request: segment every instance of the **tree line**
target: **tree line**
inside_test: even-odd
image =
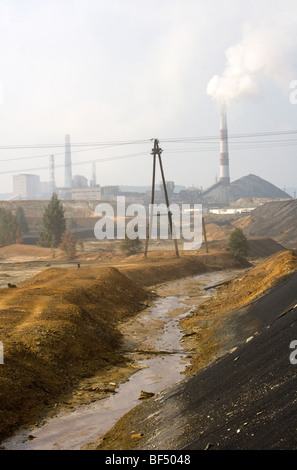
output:
[[[61,248],[67,255],[68,259],[74,259],[76,252],[76,239],[66,227],[66,221],[63,206],[56,193],[53,193],[52,197],[44,211],[42,222],[43,229],[39,235],[39,247]],[[0,207],[0,247],[14,243],[19,243],[23,241],[23,235],[29,232],[29,230],[23,207],[18,206],[14,215],[10,210]],[[229,235],[228,245],[228,249],[233,256],[239,259],[244,258],[248,255],[248,246],[246,237],[241,229],[237,228]],[[132,240],[127,235],[121,245],[121,250],[129,256],[142,250],[142,244],[138,238]]]
[[[23,237],[28,231],[28,225],[23,208],[20,206],[16,208],[16,213],[14,214],[9,210],[2,207],[0,209],[0,245],[3,246],[22,241]]]
[[[39,236],[38,246],[55,248],[59,247],[64,250],[68,257],[69,258],[74,258],[76,251],[76,241],[68,229],[66,229],[66,220],[64,214],[64,209],[55,192],[53,194],[51,200],[45,209],[42,220],[42,230]],[[8,209],[0,207],[0,246],[4,246],[16,243],[23,243],[23,236],[29,232],[29,227],[23,207],[18,206],[15,213]]]

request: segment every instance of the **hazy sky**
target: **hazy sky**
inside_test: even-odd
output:
[[[290,101],[290,83],[297,79],[297,0],[91,0],[0,0],[0,80],[2,87],[3,102],[0,106],[0,146],[21,147],[0,150],[0,193],[12,191],[12,171],[40,174],[42,181],[49,181],[49,155],[55,155],[57,185],[63,185],[64,142],[65,134],[71,134],[73,173],[91,177],[92,161],[96,161],[97,179],[98,184],[151,185],[152,159],[150,154],[153,144],[149,139],[158,138],[163,151],[163,161],[166,179],[185,186],[210,187],[219,175],[219,139],[197,140],[202,137],[219,137],[219,107],[215,98],[224,96],[228,101],[229,152],[231,181],[253,172],[280,187],[297,187],[297,134],[278,134],[280,132],[297,130],[297,105]],[[77,143],[87,144],[98,142],[98,147],[75,147]],[[124,144],[99,148],[103,142]],[[42,148],[55,143],[61,147]],[[233,138],[233,134],[243,134],[242,138]],[[185,142],[175,142],[183,137]]]

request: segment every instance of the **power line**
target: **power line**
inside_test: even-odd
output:
[[[245,150],[261,148],[274,148],[288,146],[293,146],[297,145],[297,141],[275,141],[271,140],[264,143],[260,145],[260,141],[256,142],[247,142],[243,146],[241,142],[238,142],[229,144],[229,148],[233,150]],[[219,144],[215,147],[205,147],[185,148],[173,149],[169,148],[165,149],[165,153],[179,153],[184,152],[182,153],[198,152],[196,153],[203,152],[218,152],[219,148]]]
[[[151,141],[151,139],[147,139],[145,140],[138,140],[120,141],[88,142],[75,143],[71,143],[71,147],[84,147],[93,146],[108,147],[124,145],[129,145],[147,143]],[[8,150],[23,149],[46,148],[52,149],[53,148],[57,148],[64,147],[65,143],[61,144],[32,144],[12,145],[0,146],[0,150]]]
[[[127,145],[142,144],[149,143],[155,139],[142,139],[140,140],[114,141],[76,142],[78,143],[71,143],[71,147],[93,147],[104,148],[116,146]],[[65,144],[54,144],[43,143],[39,144],[30,144],[10,145],[0,146],[0,150],[13,150],[46,148],[50,149],[55,148],[64,148]],[[229,133],[228,137],[229,139],[258,137],[265,136],[288,135],[297,134],[297,130],[293,130],[289,131],[279,131],[256,133],[232,134]],[[172,142],[177,143],[181,142],[184,143],[196,141],[213,140],[218,140],[220,139],[219,135],[212,135],[208,136],[185,137],[173,138],[169,138],[159,139],[160,142],[168,143]]]
[[[278,131],[268,132],[256,133],[234,134],[228,134],[228,138],[231,139],[256,137],[260,137],[282,135],[288,135],[297,134],[297,130],[293,130],[289,131]],[[159,139],[160,142],[165,143],[169,143],[173,142],[175,143],[182,142],[188,142],[208,140],[218,140],[221,138],[217,135],[213,136],[203,136],[197,137],[177,138],[173,138]]]
[[[102,158],[100,159],[94,159],[87,161],[76,162],[72,162],[72,166],[82,165],[89,164],[96,162],[102,162],[114,160],[119,160],[124,159],[141,156],[147,155],[147,152],[141,152],[143,153],[138,153],[119,156]],[[1,170],[0,175],[6,174],[27,172],[29,171],[33,171],[48,170],[49,166],[47,165],[48,166],[42,167],[28,168],[20,170],[15,170],[17,169],[2,171]],[[55,168],[60,168],[65,166],[65,164],[61,164],[59,165],[55,165]]]
[[[115,142],[103,145],[105,144],[101,143],[99,147],[89,148],[84,148],[81,150],[72,150],[72,153],[78,153],[96,150],[100,150],[114,146],[119,145],[137,144],[142,143],[147,143],[151,141],[151,140],[131,141],[127,141],[124,143],[115,143]],[[248,144],[248,145],[256,143],[269,143],[273,144],[280,143],[284,145],[295,144],[297,141],[296,139],[291,139],[289,140],[261,140],[246,142],[239,142],[239,144]],[[1,163],[22,160],[26,160],[38,158],[47,158],[49,154],[43,154],[41,155],[35,155],[2,159],[0,159]],[[179,143],[184,143],[203,142],[204,137],[199,138],[194,138],[170,140],[164,140],[163,142]],[[12,147],[12,146],[8,149],[12,149],[39,148],[36,146],[18,146]],[[79,143],[77,144],[71,144],[71,147],[76,146],[92,146],[96,144],[94,143],[90,144],[86,143]],[[220,141],[220,137],[213,137],[209,136],[208,139],[217,140],[218,144]],[[265,133],[265,135],[279,135],[284,133],[282,131],[278,133]],[[209,151],[209,149],[201,149],[198,148],[191,151]],[[55,153],[55,156],[64,156],[64,151],[59,153]],[[241,134],[246,137],[250,135],[250,138],[256,134]],[[0,147],[0,150],[6,149],[9,147]],[[171,152],[174,150],[166,149],[166,152]],[[297,131],[288,131],[291,133],[297,133]],[[186,149],[180,149],[180,151],[189,151]],[[216,151],[217,147],[212,150]],[[229,136],[229,141],[232,136]],[[232,141],[230,145],[233,145]],[[44,144],[44,148],[47,146]],[[204,142],[205,144],[209,142]]]
[[[96,150],[100,150],[105,148],[109,148],[118,145],[126,145],[130,144],[132,145],[136,143],[146,143],[149,141],[130,141],[124,144],[118,144],[112,143],[98,146],[93,148],[85,148],[81,150],[72,150],[71,154],[72,153],[77,153]],[[0,159],[0,162],[8,162],[13,161],[30,159],[39,158],[48,158],[48,152],[47,154],[18,157],[8,158],[4,159]],[[37,148],[39,148],[31,146],[32,147],[20,146],[20,147],[16,146],[14,149]],[[71,148],[74,146],[88,146],[92,144],[71,144]],[[55,153],[55,156],[65,155],[65,152],[61,152],[59,153]],[[0,151],[4,149],[4,147],[0,147]],[[13,147],[8,148],[13,149]]]
[[[230,142],[230,147],[233,150],[246,150],[251,149],[290,146],[297,144],[297,139],[284,139],[278,140],[270,139],[268,140],[260,140],[237,142]],[[143,140],[116,141],[73,143],[70,147],[93,147],[91,148],[85,148],[78,150],[72,150],[72,153],[86,152],[121,145],[125,145],[142,144],[152,142],[153,139],[147,139]],[[213,144],[216,140],[218,144],[220,140],[218,136],[208,136],[206,137],[191,137],[185,138],[163,139],[163,143],[195,143]],[[88,161],[72,162],[72,166],[89,164],[95,162],[104,162],[148,155],[147,151],[138,153],[94,159]],[[283,131],[257,133],[239,134],[228,136],[229,140],[233,138],[243,138],[262,137],[297,134],[297,130]],[[208,152],[218,152],[218,146],[212,148],[208,148],[198,147],[200,148],[165,149],[165,154],[173,153]],[[38,144],[29,146],[10,146],[0,147],[0,150],[15,149],[40,148],[51,148],[47,146],[61,147],[61,144]],[[38,167],[26,169],[17,169],[1,171],[0,174],[4,174],[19,173],[31,171],[48,170],[48,165],[44,167]],[[22,157],[16,157],[0,160],[1,163],[14,161],[48,157],[48,154]],[[57,156],[64,155],[64,151],[54,155]],[[55,168],[64,167],[64,164],[59,164]]]

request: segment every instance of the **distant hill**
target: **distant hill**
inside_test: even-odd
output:
[[[257,198],[280,199],[288,199],[292,197],[271,183],[255,175],[251,174],[234,181],[227,187],[219,183],[216,184],[207,190],[202,194],[204,203],[228,204],[233,203],[242,198]]]
[[[248,218],[245,225],[244,231],[246,235],[265,237],[270,237],[287,248],[297,248],[297,202],[296,198],[291,200],[281,201],[271,201],[253,210],[249,216],[246,219]]]

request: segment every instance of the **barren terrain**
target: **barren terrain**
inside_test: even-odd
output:
[[[170,449],[296,449],[296,419],[295,406],[296,398],[295,383],[296,379],[295,366],[290,365],[288,347],[290,342],[296,335],[296,282],[297,254],[291,250],[280,254],[274,255],[221,288],[221,292],[207,300],[182,322],[185,329],[185,340],[191,335],[190,344],[196,341],[196,350],[189,369],[187,379],[142,403],[121,418],[99,442],[94,442],[90,448],[101,450]],[[234,325],[240,330],[240,335],[234,335]],[[133,439],[132,430],[139,437]]]
[[[0,338],[4,347],[4,363],[0,367],[0,440],[6,439],[22,426],[38,425],[51,416],[64,404],[72,407],[99,399],[114,391],[111,383],[124,381],[135,372],[135,365],[121,354],[123,324],[149,305],[155,298],[154,286],[201,273],[232,269],[250,269],[250,263],[237,261],[221,246],[214,244],[208,254],[203,249],[198,252],[181,252],[180,257],[176,258],[173,251],[150,251],[146,260],[142,254],[125,258],[116,251],[102,250],[99,261],[97,252],[79,253],[76,260],[68,263],[59,252],[53,257],[47,249],[37,248],[38,252],[19,245],[0,249],[2,287],[8,282],[16,283],[17,288],[13,289],[6,287],[0,289],[1,312],[0,323]],[[234,308],[249,302],[297,267],[293,254],[272,241],[262,242],[257,245],[262,254],[282,250],[270,259],[260,263],[245,275],[243,280],[235,282],[222,288],[222,295],[209,303],[203,303],[202,310],[185,319],[182,325],[185,335],[185,344],[189,341],[197,345],[197,351],[193,354],[188,373],[192,373],[208,363],[221,352],[222,345],[219,336],[219,328],[225,319],[223,312],[231,297]],[[205,322],[203,307],[207,308],[208,316]]]
[[[132,364],[127,364],[119,351],[122,336],[117,325],[145,308],[156,295],[151,293],[152,285],[212,270],[241,267],[243,266],[227,253],[217,252],[199,255],[188,253],[176,258],[172,252],[149,253],[147,260],[141,254],[114,263],[80,262],[80,268],[73,262],[67,267],[40,265],[36,266],[38,273],[26,279],[28,264],[24,263],[23,281],[19,281],[15,290],[4,286],[0,291],[1,310],[0,327],[0,336],[4,349],[4,363],[0,368],[0,400],[1,404],[0,435],[2,440],[10,435],[21,426],[33,424],[47,415],[56,412],[56,405],[69,397],[82,380],[91,380],[96,373],[96,382],[112,382],[110,378],[114,366],[122,366],[121,374],[126,377],[133,372]],[[12,269],[8,278],[13,284],[15,280]],[[21,263],[17,263],[17,274],[20,280]],[[97,397],[103,396],[98,386]],[[3,263],[2,268],[7,268],[7,263]],[[87,400],[95,398],[88,396]]]

